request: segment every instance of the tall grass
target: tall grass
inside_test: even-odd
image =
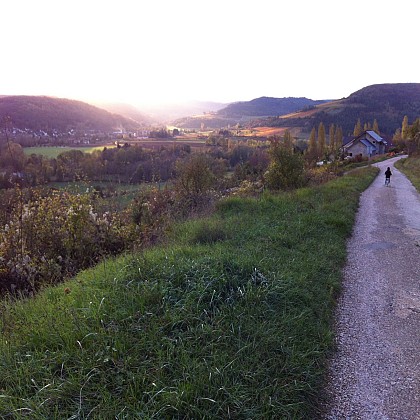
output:
[[[7,418],[139,418],[146,419],[183,418],[310,418],[316,415],[315,405],[323,377],[325,357],[332,345],[332,316],[345,256],[345,242],[351,231],[360,193],[368,186],[376,173],[374,168],[368,168],[317,188],[255,199],[233,198],[220,202],[214,216],[174,226],[166,245],[143,252],[106,261],[63,285],[46,289],[32,300],[1,302],[0,381],[0,416]]]

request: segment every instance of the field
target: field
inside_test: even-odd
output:
[[[61,153],[73,150],[79,150],[85,153],[91,153],[96,150],[100,150],[102,151],[105,147],[109,148],[110,147],[116,147],[113,145],[102,145],[100,146],[74,147],[58,146],[36,147],[30,147],[24,148],[24,153],[27,155],[35,154],[42,155],[51,159],[56,158]]]
[[[148,149],[157,149],[161,147],[173,147],[181,145],[188,145],[195,149],[205,147],[205,139],[199,139],[196,134],[194,137],[188,137],[177,139],[149,139],[133,140],[127,141],[128,144],[141,146]],[[31,147],[24,148],[25,155],[29,155],[33,154],[42,155],[51,159],[56,158],[62,153],[73,150],[79,150],[85,153],[91,153],[94,151],[98,150],[102,151],[105,147],[108,148],[117,147],[113,144],[104,144],[106,145],[101,145],[81,147],[59,146]],[[119,142],[126,143],[125,139]]]

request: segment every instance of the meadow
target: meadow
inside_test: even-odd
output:
[[[346,260],[346,241],[351,233],[360,194],[376,176],[377,169],[368,167],[316,187],[299,189],[293,192],[261,195],[258,199],[233,197],[219,201],[214,215],[172,225],[164,244],[104,261],[63,284],[47,288],[33,298],[16,301],[5,299],[1,301],[0,376],[0,416],[6,418],[143,418],[204,418],[316,418],[325,372],[326,357],[333,348],[333,315],[337,297],[340,292],[341,270]]]
[[[23,149],[25,154],[29,156],[32,154],[41,155],[51,159],[57,158],[59,154],[70,151],[74,150],[78,150],[87,153],[91,153],[97,150],[102,151],[106,147],[108,148],[116,146],[112,145],[102,146],[73,147],[67,146],[53,146],[31,147],[26,147]]]
[[[91,153],[95,151],[103,151],[105,147],[106,149],[118,147],[114,144],[103,144],[105,145],[75,147],[71,146],[51,146],[29,147],[23,148],[24,152],[28,157],[32,154],[41,155],[51,159],[57,158],[59,154],[70,151],[78,150],[84,153]],[[164,147],[173,146],[171,147],[186,145],[184,146],[189,146],[194,150],[198,150],[205,146],[205,140],[195,137],[178,138],[167,140],[152,139],[134,140],[127,142],[131,145],[138,145],[148,149],[158,149]],[[121,140],[121,143],[125,143],[125,140]]]

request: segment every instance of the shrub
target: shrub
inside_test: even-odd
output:
[[[303,156],[299,153],[294,152],[293,149],[286,146],[277,141],[272,143],[269,153],[271,160],[268,170],[265,175],[266,184],[269,189],[276,190],[288,190],[298,188],[305,185],[306,181]]]
[[[99,214],[94,209],[92,197],[88,195],[73,194],[63,191],[50,191],[42,194],[39,190],[31,190],[26,200],[21,190],[15,189],[15,199],[11,201],[11,208],[7,223],[3,223],[0,228],[0,269],[3,281],[2,288],[17,289],[32,293],[45,283],[55,283],[95,263],[103,256],[117,254],[125,248],[127,240],[127,233],[118,215],[107,212]]]
[[[166,228],[171,220],[176,217],[178,210],[176,205],[174,192],[170,190],[164,190],[153,189],[143,191],[136,197],[130,209],[132,216],[132,220],[137,228],[137,238],[133,238],[137,246],[149,244],[155,242],[157,238],[161,236],[162,233]]]
[[[328,164],[321,167],[317,167],[308,169],[307,172],[308,183],[311,185],[319,185],[329,181],[337,177],[336,167]]]
[[[194,154],[183,160],[178,161],[176,166],[177,176],[175,187],[178,199],[190,204],[193,207],[198,207],[205,200],[206,196],[214,185],[216,180],[216,177],[212,169],[212,163],[210,158],[203,154]]]

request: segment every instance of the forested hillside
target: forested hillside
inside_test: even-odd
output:
[[[402,120],[406,115],[411,124],[420,114],[420,83],[408,83],[406,84],[379,84],[366,87],[352,94],[347,98],[318,105],[309,112],[300,112],[280,118],[274,117],[253,122],[254,126],[300,127],[303,132],[309,132],[313,127],[317,127],[321,121],[326,126],[333,124],[341,126],[345,135],[351,135],[358,118],[363,123],[372,123],[376,119],[379,125],[381,134],[390,136],[394,134],[397,128],[401,127]]]
[[[0,98],[0,117],[10,117],[12,126],[20,129],[41,130],[57,130],[61,132],[65,132],[71,130],[92,130],[104,132],[108,132],[123,128],[126,129],[135,129],[139,123],[80,101],[42,96],[5,96]]]
[[[198,129],[202,126],[213,129],[217,129],[238,124],[248,124],[250,120],[260,117],[276,116],[280,116],[305,109],[309,109],[318,104],[326,102],[325,100],[316,101],[305,98],[284,98],[262,97],[247,101],[237,102],[229,104],[216,112],[210,112],[205,114],[186,117],[173,121],[173,125],[178,127]]]
[[[317,100],[317,101],[306,98],[296,98],[292,97],[284,98],[263,97],[257,98],[250,101],[232,103],[217,112],[218,115],[232,118],[235,117],[241,117],[245,116],[249,117],[256,116],[273,116],[284,115],[293,112],[299,111],[326,102],[325,100]]]

